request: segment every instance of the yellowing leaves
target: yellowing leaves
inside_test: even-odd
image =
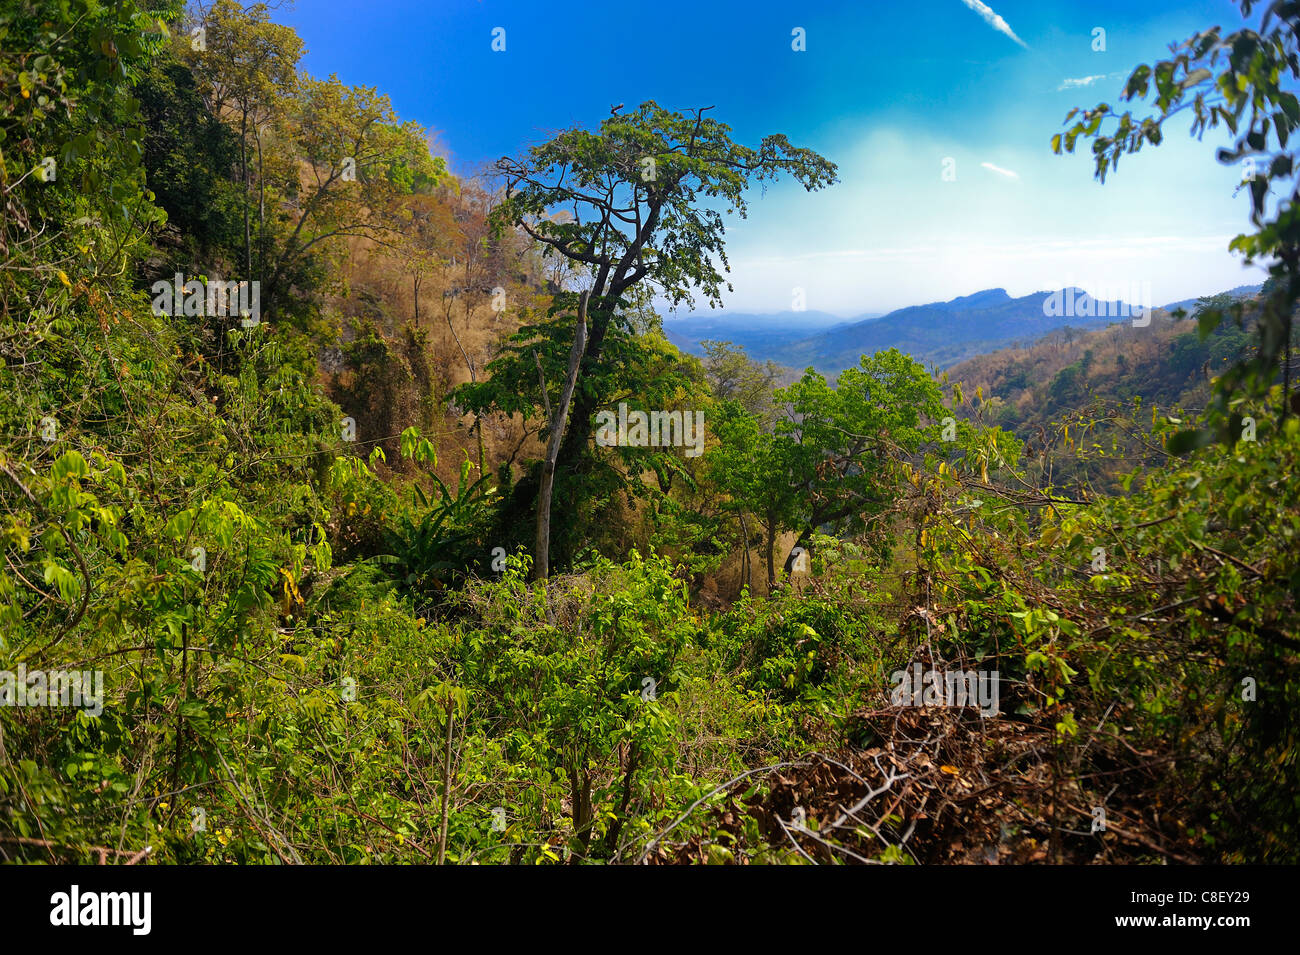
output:
[[[297,607],[303,606],[304,602],[296,585],[296,578],[291,570],[281,567],[278,572],[282,575],[282,592],[281,609],[287,616]]]

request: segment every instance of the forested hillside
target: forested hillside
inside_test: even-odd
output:
[[[1234,246],[1273,274],[1255,299],[1200,301],[1185,317],[1058,332],[1030,347],[977,357],[939,378],[905,348],[873,347],[831,381],[811,368],[791,380],[724,341],[685,355],[666,339],[655,301],[718,303],[727,289],[725,225],[769,182],[833,191],[852,171],[773,130],[742,137],[710,103],[678,110],[650,100],[554,133],[476,179],[456,175],[429,131],[396,114],[384,92],[306,73],[302,39],[265,7],[222,0],[196,14],[174,0],[18,0],[0,10],[0,551],[0,861],[30,863],[789,864],[1299,862],[1300,816],[1300,418],[1292,349],[1300,276],[1300,210],[1269,206],[1268,189],[1294,189],[1288,138],[1300,124],[1300,103],[1277,79],[1300,76],[1294,11],[1259,33],[1205,34],[1128,81],[1137,119],[1102,106],[1071,119],[1057,152],[1091,143],[1103,179],[1122,155],[1158,144],[1168,116],[1226,124],[1247,148],[1274,156],[1247,191],[1252,219]]]
[[[1073,486],[1095,481],[1105,491],[1114,493],[1128,468],[1141,463],[1160,464],[1165,452],[1146,439],[1162,414],[1199,413],[1207,407],[1215,377],[1245,358],[1251,351],[1250,321],[1262,306],[1257,297],[1241,298],[1226,293],[1206,298],[1174,312],[1154,310],[1147,325],[1116,321],[1104,329],[1082,330],[1067,326],[1024,348],[1010,348],[975,357],[948,370],[951,394],[974,394],[977,400],[964,408],[966,418],[998,425],[1024,440],[1031,457],[1037,458],[1038,480]],[[1243,322],[1221,324],[1201,336],[1199,318],[1232,308],[1239,301],[1243,306]],[[1292,344],[1300,344],[1293,330]]]

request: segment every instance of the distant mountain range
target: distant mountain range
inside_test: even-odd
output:
[[[1238,298],[1254,296],[1261,290],[1262,286],[1258,285],[1248,286],[1244,285],[1233,288],[1222,294],[1228,294]],[[1190,309],[1197,302],[1199,298],[1190,298],[1167,304],[1162,309],[1171,312],[1178,308]]]
[[[884,315],[865,315],[846,320],[821,312],[788,312],[766,315],[723,313],[665,320],[666,337],[685,352],[702,355],[702,340],[726,340],[743,347],[752,359],[769,360],[798,371],[810,366],[830,376],[857,364],[861,355],[895,347],[929,367],[947,368],[978,355],[1031,342],[1065,325],[1077,328],[1103,327],[1113,322],[1131,322],[1140,312],[1139,304],[1117,301],[1097,302],[1080,289],[1034,293],[1015,299],[1000,287],[941,302],[902,308]],[[1255,294],[1260,286],[1241,286],[1229,292],[1240,297]],[[1157,307],[1163,311],[1195,304],[1196,298]]]

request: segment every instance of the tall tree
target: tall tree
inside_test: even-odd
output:
[[[259,236],[264,232],[266,203],[263,170],[263,152],[266,127],[273,121],[283,102],[293,96],[297,82],[297,64],[303,52],[303,42],[291,28],[270,22],[268,6],[259,3],[246,8],[231,0],[217,0],[195,27],[202,32],[192,38],[184,33],[178,39],[181,52],[198,78],[211,114],[232,122],[238,132],[240,179],[243,189],[244,272],[247,279],[254,275],[253,256],[252,207],[254,187],[258,190]],[[254,152],[257,166],[256,184],[253,175]]]
[[[589,284],[589,325],[586,350],[579,368],[571,427],[563,438],[556,462],[561,471],[576,471],[590,443],[592,416],[611,396],[594,385],[612,333],[618,334],[625,299],[642,283],[649,284],[674,305],[689,302],[699,293],[712,304],[720,304],[726,268],[724,211],[746,216],[745,189],[788,173],[810,191],[835,183],[836,166],[811,150],[792,146],[784,135],[768,135],[756,149],[733,142],[728,126],[706,115],[711,106],[683,115],[646,101],[633,113],[611,116],[594,132],[573,128],[534,148],[521,158],[503,158],[496,167],[504,180],[504,198],[492,214],[498,228],[517,227],[543,246],[548,255],[557,255],[581,267]]]
[[[854,528],[893,502],[899,483],[898,461],[917,451],[926,436],[925,430],[943,415],[942,392],[923,366],[894,348],[861,358],[858,366],[843,371],[832,389],[821,375],[810,369],[799,382],[777,393],[777,401],[786,407],[786,417],[777,429],[798,447],[789,456],[793,466],[790,474],[799,504],[795,547],[806,546],[813,532],[820,527]],[[784,564],[789,573],[794,559],[793,547]]]
[[[768,587],[777,585],[775,542],[783,530],[797,531],[798,537],[782,563],[785,573],[792,571],[796,548],[805,547],[819,527],[843,532],[862,528],[867,519],[894,503],[903,473],[899,463],[919,449],[930,426],[942,416],[941,390],[920,364],[894,349],[860,358],[860,366],[843,371],[834,388],[818,373],[810,368],[799,381],[774,395],[783,416],[772,428],[734,399],[722,401],[716,427],[720,443],[709,471],[717,484],[730,498],[729,507],[745,526],[744,515],[751,512],[764,528]]]
[[[553,416],[548,414],[550,435],[542,471],[537,513],[534,575],[539,579],[546,579],[549,574],[549,550],[551,501],[557,455],[566,429],[568,412],[576,381],[579,366],[586,344],[588,292],[583,292],[580,297],[573,344],[559,401]],[[542,394],[546,394],[544,375],[541,384]],[[538,357],[538,371],[542,374],[541,362]]]
[[[798,519],[797,487],[792,478],[796,470],[794,458],[798,446],[785,435],[779,435],[764,427],[763,422],[735,399],[725,399],[717,408],[714,427],[719,443],[709,456],[708,469],[714,483],[728,498],[723,509],[735,515],[741,529],[742,549],[742,575],[747,585],[752,586],[752,570],[749,553],[752,536],[748,517],[752,515],[763,530],[763,550],[766,560],[766,579],[770,590],[776,582],[775,546],[779,533],[797,525]]]

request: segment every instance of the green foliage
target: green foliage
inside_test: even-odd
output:
[[[222,258],[233,262],[242,249],[241,196],[236,180],[239,157],[238,137],[221,119],[209,112],[197,90],[194,77],[184,65],[169,57],[157,57],[135,91],[145,120],[144,162],[148,185],[158,206],[167,212],[167,220],[179,242],[189,248],[188,261],[176,261],[176,269],[191,274],[202,263]]]
[[[532,149],[524,162],[504,161],[502,170],[512,181],[506,200],[493,211],[500,228],[520,224],[555,253],[594,265],[620,263],[609,292],[617,299],[633,282],[649,276],[675,305],[687,300],[693,287],[717,303],[728,263],[723,242],[723,214],[698,200],[706,196],[720,201],[732,213],[746,216],[745,189],[787,174],[811,191],[834,184],[836,166],[810,150],[792,146],[784,135],[768,135],[755,150],[730,140],[730,127],[697,111],[694,117],[672,112],[649,100],[630,113],[612,116],[601,123],[599,132],[571,129]],[[599,208],[607,189],[619,203],[645,203],[650,215],[643,228],[631,234],[619,227],[620,216],[585,215],[568,222],[544,217],[556,207],[570,208],[574,203]],[[562,173],[558,182],[547,182],[548,175]]]
[[[425,466],[428,479],[434,486],[432,495],[426,494],[418,480],[411,485],[411,500],[390,525],[387,540],[392,559],[391,571],[414,593],[427,600],[435,593],[456,585],[476,566],[486,568],[488,547],[484,536],[491,521],[496,489],[490,485],[490,476],[485,475],[471,481],[474,466],[466,456],[460,467],[458,488],[454,494],[436,474],[437,458],[433,445],[412,426],[401,435],[401,452],[403,457]]]
[[[769,428],[775,423],[776,411],[773,392],[781,373],[780,367],[770,360],[761,364],[748,358],[743,349],[730,343],[705,340],[701,343],[706,353],[703,364],[713,396],[721,400],[736,400],[747,413],[756,417],[765,428]]]
[[[1151,95],[1155,114],[1138,119],[1129,110],[1120,115],[1105,103],[1084,111],[1067,131],[1052,138],[1054,152],[1073,152],[1079,138],[1091,139],[1097,178],[1104,183],[1107,172],[1116,169],[1122,156],[1162,143],[1166,119],[1190,109],[1192,136],[1223,125],[1235,138],[1235,148],[1217,150],[1218,161],[1227,164],[1245,163],[1242,184],[1250,199],[1250,220],[1258,231],[1239,235],[1228,245],[1248,263],[1266,260],[1272,280],[1259,309],[1254,351],[1232,364],[1218,379],[1207,430],[1189,430],[1176,437],[1173,448],[1181,453],[1215,440],[1230,446],[1236,429],[1232,411],[1237,395],[1261,399],[1281,374],[1288,397],[1278,409],[1283,418],[1291,412],[1290,356],[1294,337],[1293,318],[1300,295],[1300,211],[1290,202],[1269,202],[1274,188],[1290,189],[1298,172],[1296,151],[1287,147],[1300,122],[1300,100],[1285,84],[1300,78],[1297,23],[1289,0],[1271,0],[1265,7],[1258,29],[1245,28],[1223,36],[1218,26],[1197,33],[1172,49],[1171,58],[1133,69],[1120,97],[1140,101]],[[1199,329],[1203,339],[1229,315],[1241,323],[1242,305],[1218,303],[1199,310]],[[1249,18],[1259,0],[1240,0],[1242,15]],[[1075,108],[1065,118],[1067,125],[1081,111]]]
[[[628,822],[634,830],[645,826],[628,813],[647,800],[658,775],[673,769],[676,722],[673,714],[680,656],[692,646],[698,627],[688,608],[687,595],[665,561],[634,556],[622,569],[602,560],[581,577],[563,581],[547,595],[541,586],[526,584],[527,562],[511,558],[501,582],[476,585],[466,595],[474,611],[474,630],[465,637],[463,664],[468,682],[493,702],[490,718],[504,738],[508,753],[541,759],[532,781],[551,813],[567,795],[574,838],[584,855],[600,835],[606,853],[620,850]]]
[[[552,533],[552,552],[560,564],[581,552],[582,542],[609,543],[603,529],[621,522],[618,496],[655,497],[655,488],[638,479],[642,471],[653,471],[661,496],[685,470],[683,449],[670,447],[613,447],[596,450],[594,412],[599,409],[617,412],[620,401],[635,409],[680,410],[686,414],[707,407],[709,400],[698,361],[677,351],[657,328],[638,330],[635,301],[622,299],[619,311],[606,327],[603,347],[597,357],[588,351],[584,374],[578,381],[575,402],[584,401],[592,410],[592,418],[581,418],[576,409],[571,416],[565,440],[579,442],[587,454],[581,468],[557,472],[555,501],[590,501],[589,508],[567,511]],[[576,295],[557,294],[544,321],[525,323],[503,343],[499,353],[487,366],[488,379],[459,386],[449,396],[458,406],[482,416],[497,411],[534,423],[540,443],[550,439],[545,407],[557,405],[572,344],[571,314],[576,308]],[[538,481],[535,472],[515,486],[506,517],[507,536],[533,526]],[[505,536],[512,543],[524,543],[524,537]]]
[[[920,365],[893,349],[862,358],[858,367],[844,371],[833,389],[820,374],[810,368],[796,384],[775,393],[775,402],[785,413],[770,432],[762,430],[761,421],[734,402],[724,403],[717,430],[721,443],[712,460],[718,486],[753,512],[767,531],[769,585],[775,581],[773,548],[776,535],[786,529],[798,531],[802,542],[818,528],[831,527],[844,532],[859,530],[888,504],[903,475],[897,462],[918,450],[929,429],[936,427],[942,410],[940,389]],[[887,547],[887,534],[878,536],[881,547]]]
[[[33,862],[121,861],[149,845],[161,863],[952,861],[954,830],[983,846],[1004,822],[1050,840],[1076,831],[1072,804],[1128,793],[1118,831],[1067,847],[1076,861],[1296,861],[1300,551],[1300,428],[1269,363],[1289,346],[1268,338],[1291,295],[1285,213],[1241,247],[1284,263],[1258,305],[1200,301],[1195,336],[1171,324],[1168,377],[1255,361],[1256,386],[1237,393],[1230,372],[1212,421],[1232,442],[1174,458],[1180,428],[1207,420],[1129,410],[1069,422],[1033,449],[1085,461],[1117,455],[1102,426],[1128,432],[1147,454],[1109,493],[1064,491],[998,422],[1009,406],[938,380],[895,349],[864,357],[833,384],[812,371],[777,391],[774,371],[717,342],[699,363],[665,341],[642,278],[678,297],[722,290],[721,216],[699,200],[719,196],[743,213],[744,186],[788,172],[810,189],[831,183],[835,167],[775,135],[749,150],[701,111],[688,118],[654,106],[559,136],[522,160],[496,222],[519,225],[602,277],[570,433],[577,448],[555,488],[567,573],[531,583],[525,537],[535,479],[489,465],[483,447],[446,450],[442,382],[425,327],[403,325],[375,295],[347,329],[328,318],[321,292],[344,285],[339,238],[391,235],[421,216],[427,276],[467,242],[496,255],[489,239],[442,235],[445,170],[378,92],[300,74],[301,41],[261,8],[219,2],[210,14],[207,52],[167,39],[178,9],[27,0],[1,17],[0,98],[5,257],[0,279],[0,681],[19,670],[102,674],[96,705],[0,705],[0,859]],[[573,294],[528,288],[518,334],[506,335],[488,368],[451,394],[463,409],[517,419],[520,443],[545,437],[572,338]],[[1275,134],[1294,125],[1270,68],[1293,63],[1282,33],[1225,39],[1209,33],[1151,76],[1163,118],[1210,78],[1191,66],[1226,56],[1222,104],[1196,101],[1210,124],[1276,104]],[[256,270],[276,287],[278,321],[246,329],[215,316],[153,315],[142,279],[180,267],[201,276]],[[699,459],[670,448],[592,447],[592,417],[620,404],[706,413],[708,444]],[[999,713],[892,703],[888,673],[921,662],[998,671]],[[573,189],[614,184],[655,210],[646,235],[540,217],[559,200],[543,174],[568,165]],[[1046,376],[1023,363],[1008,376],[1074,407],[1110,373],[1093,339]],[[756,597],[745,574],[754,541],[765,545],[770,588]],[[806,573],[774,558],[790,534],[812,557]],[[326,395],[318,358],[337,346],[344,366]],[[31,174],[43,156],[59,157],[57,179]],[[344,440],[343,416],[357,418],[360,441]],[[342,157],[357,159],[357,181],[341,178]],[[1098,152],[1129,147],[1133,125]],[[1253,112],[1248,147],[1269,131]]]

